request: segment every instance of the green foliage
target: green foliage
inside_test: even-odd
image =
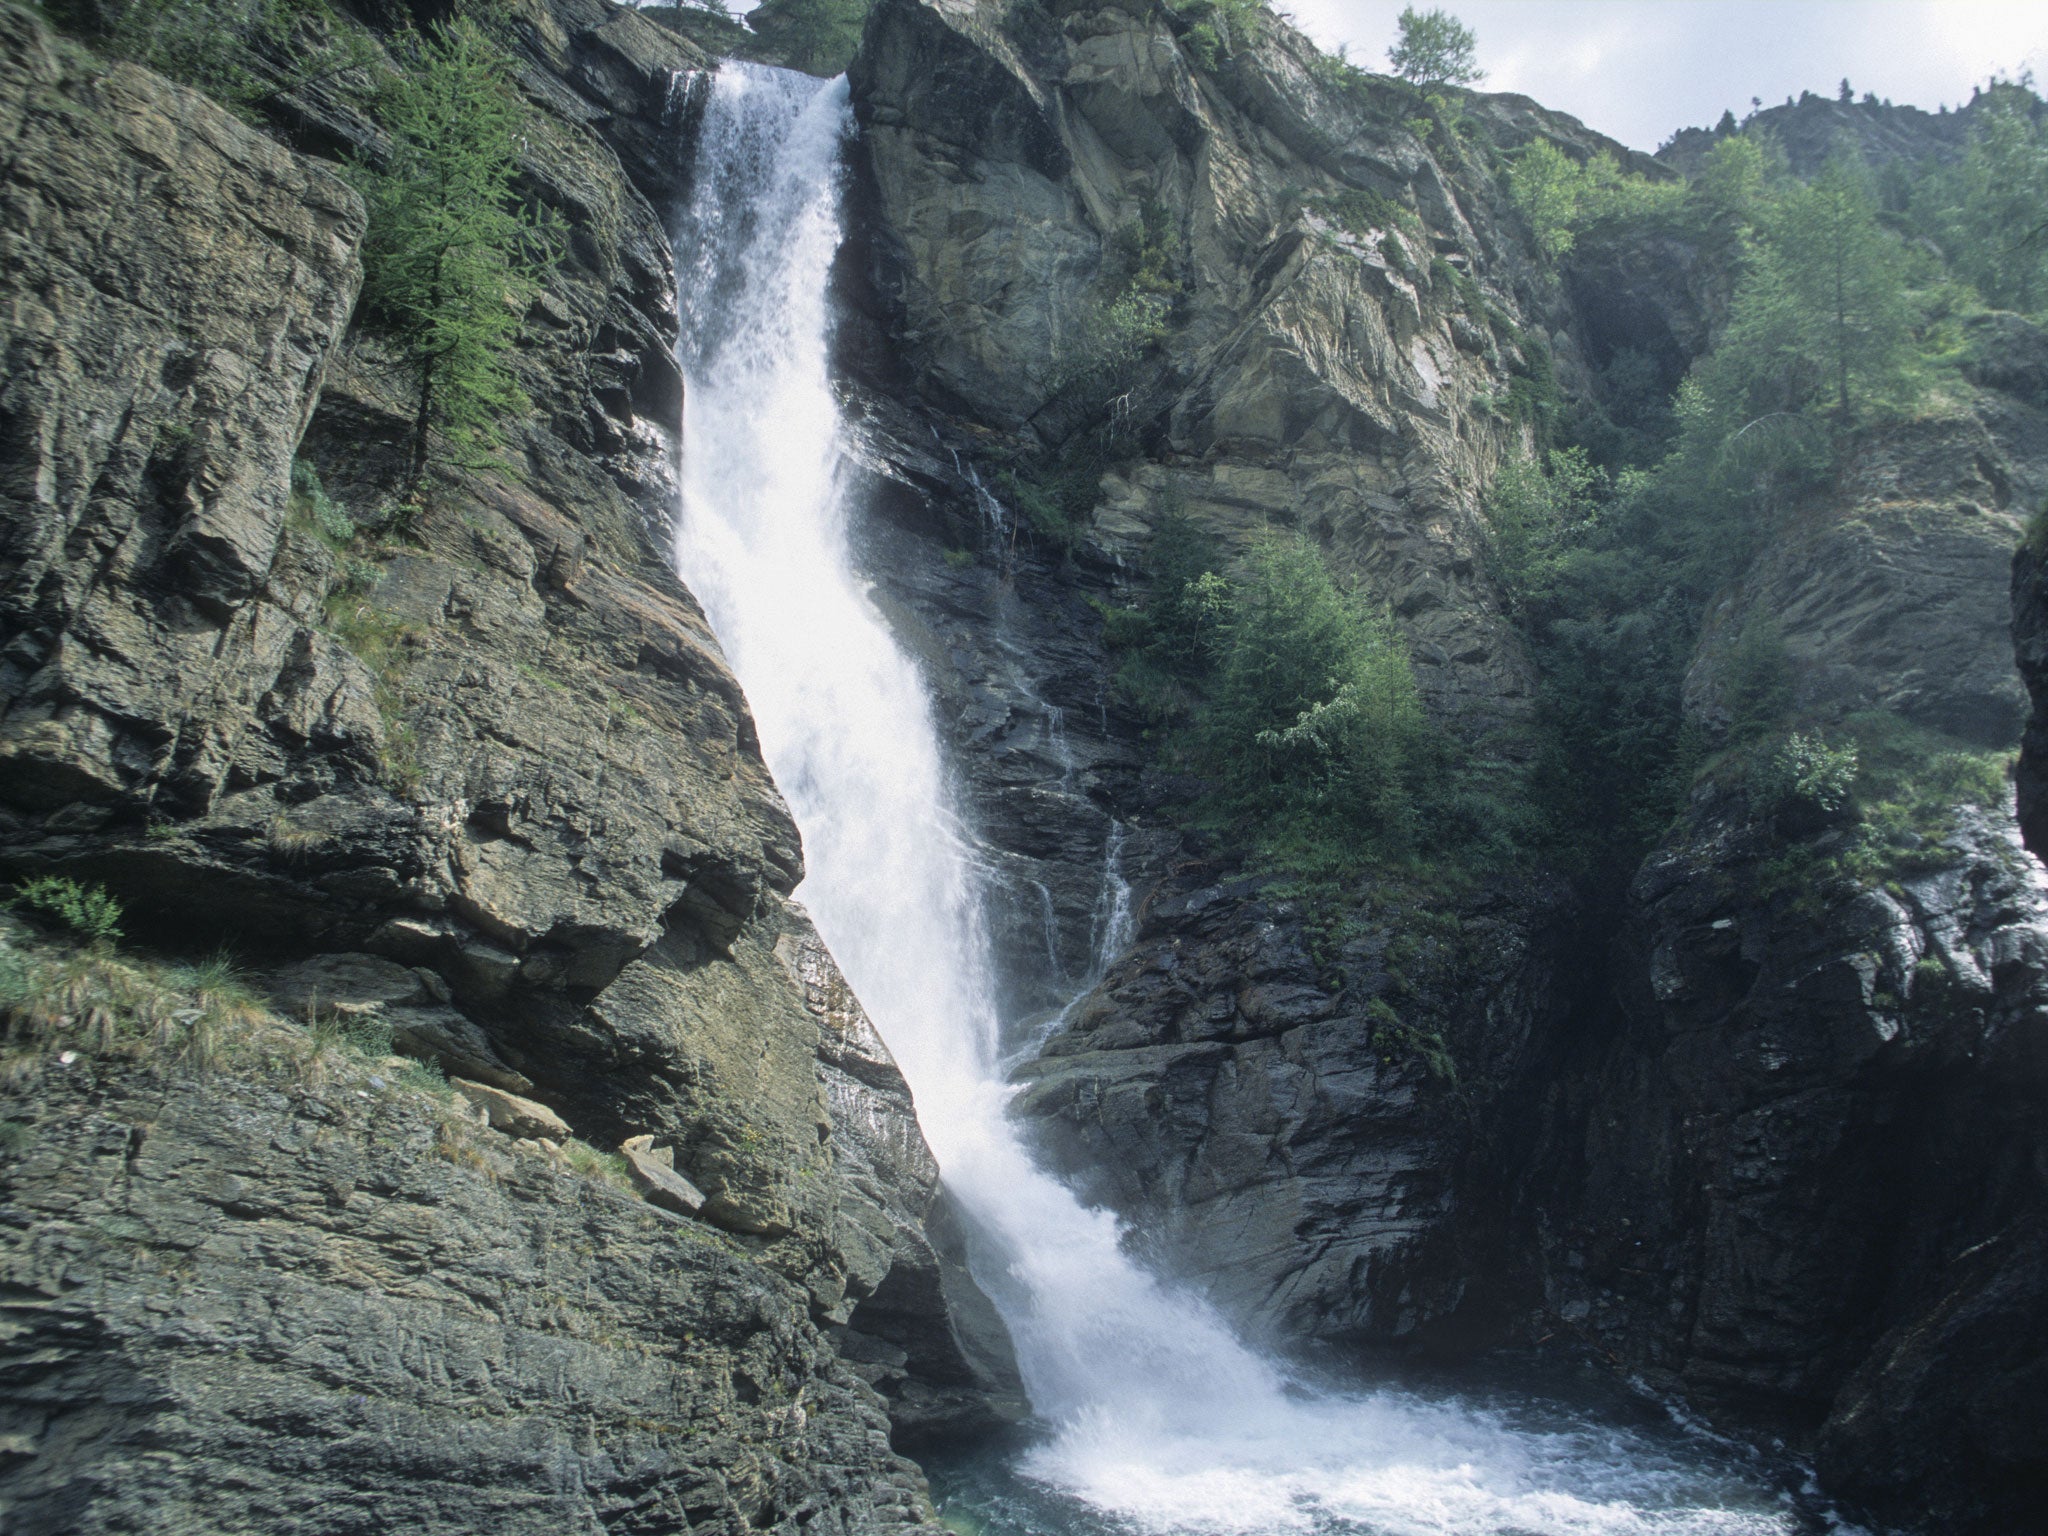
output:
[[[1456,1063],[1440,1030],[1415,1026],[1402,1021],[1396,1011],[1382,998],[1374,998],[1367,1003],[1365,1013],[1371,1021],[1369,1041],[1386,1066],[1409,1058],[1420,1064],[1430,1077],[1449,1086],[1455,1086],[1460,1078]]]
[[[1257,35],[1258,18],[1266,9],[1266,0],[1171,0],[1174,11],[1191,22],[1184,40],[1192,57],[1203,69],[1213,73],[1224,58],[1233,56]]]
[[[373,1013],[335,1012],[313,1023],[315,1041],[324,1048],[340,1050],[369,1061],[380,1060],[393,1054],[392,1027]]]
[[[1369,865],[1384,869],[1428,851],[1446,879],[1518,860],[1538,837],[1514,771],[1474,756],[1438,732],[1424,717],[1403,640],[1385,612],[1338,584],[1315,545],[1296,535],[1268,533],[1227,571],[1216,539],[1196,521],[1172,510],[1159,523],[1148,556],[1152,594],[1142,609],[1103,607],[1105,643],[1118,654],[1120,701],[1143,716],[1166,758],[1208,785],[1192,812],[1225,838],[1307,884],[1303,894],[1325,893]]]
[[[1421,238],[1425,232],[1422,220],[1413,210],[1375,191],[1346,187],[1332,193],[1313,193],[1302,197],[1303,206],[1329,220],[1356,237],[1363,239],[1379,231],[1402,230]],[[1406,265],[1405,256],[1395,264]]]
[[[1685,198],[1686,188],[1679,182],[1653,182],[1643,176],[1623,171],[1612,155],[1602,150],[1580,165],[1548,139],[1536,139],[1512,157],[1506,173],[1511,197],[1529,222],[1540,250],[1554,258],[1570,253],[1580,232],[1593,225],[1641,221],[1675,211]]]
[[[1764,141],[1747,134],[1734,134],[1715,143],[1706,155],[1699,174],[1686,189],[1687,211],[1694,230],[1703,235],[1720,234],[1724,247],[1748,232],[1764,205],[1767,187],[1774,174],[1783,175],[1782,157],[1774,158]]]
[[[9,906],[24,909],[90,940],[110,942],[121,937],[122,906],[99,885],[84,886],[65,877],[43,876],[19,884]]]
[[[1806,806],[1824,813],[1836,813],[1848,806],[1858,770],[1858,752],[1853,744],[1831,748],[1821,734],[1792,731],[1771,758],[1758,787],[1761,806],[1767,810]]]
[[[1592,465],[1584,448],[1551,450],[1545,466],[1534,460],[1513,460],[1501,467],[1485,501],[1492,568],[1513,601],[1546,587],[1552,578],[1550,568],[1563,552],[1584,539],[1598,515],[1600,501],[1608,486],[1607,473]]]
[[[1411,777],[1422,758],[1427,729],[1404,645],[1386,615],[1338,588],[1316,547],[1297,536],[1271,536],[1254,547],[1220,624],[1221,656],[1193,738],[1195,758],[1218,783],[1217,808],[1231,821],[1257,824],[1269,841],[1319,847],[1338,854],[1351,850],[1393,851],[1410,845],[1416,832]],[[1199,580],[1183,586],[1183,601],[1212,602],[1213,587]]]
[[[1064,446],[1062,451],[1001,472],[999,479],[1005,501],[1045,543],[1060,551],[1072,550],[1086,535],[1099,494],[1102,459],[1083,437]]]
[[[1695,397],[1680,408],[1689,434],[1733,446],[1758,429],[1796,449],[1800,429],[1820,418],[1835,434],[1911,405],[1923,382],[1915,351],[1916,309],[1907,289],[1905,264],[1898,240],[1880,226],[1865,176],[1840,159],[1830,162],[1810,185],[1789,187],[1764,211],[1753,256],[1738,286],[1729,324],[1717,349],[1694,372]]]
[[[1794,838],[1763,872],[1765,892],[1787,894],[1804,907],[1818,903],[1832,884],[1864,889],[1953,865],[1955,855],[1945,845],[1956,829],[1957,811],[1966,805],[1993,812],[2007,803],[2013,753],[1964,743],[1884,710],[1849,715],[1841,724],[1848,743],[1832,752],[1849,755],[1855,771],[1847,794],[1841,793],[1840,780],[1819,786],[1837,797],[1837,811],[1853,808],[1854,818],[1844,833],[1815,842]],[[1759,809],[1767,813],[1797,803],[1797,796],[1787,799],[1783,759],[1796,755],[1790,741],[1763,769]]]
[[[1169,509],[1155,529],[1146,559],[1152,576],[1151,598],[1143,610],[1105,609],[1104,643],[1121,655],[1116,683],[1122,700],[1154,728],[1181,721],[1196,705],[1201,686],[1221,653],[1221,639],[1231,606],[1231,588],[1219,571],[1223,563],[1220,547],[1206,529],[1176,509]]]
[[[346,550],[353,542],[357,529],[350,515],[326,494],[317,470],[310,462],[294,458],[291,469],[292,510],[336,551]]]
[[[1172,311],[1182,288],[1174,269],[1179,251],[1170,213],[1157,201],[1146,200],[1137,217],[1115,230],[1105,244],[1105,261],[1098,287],[1103,296],[1083,311],[1056,362],[1050,381],[1054,390],[1087,389],[1113,400],[1133,387],[1136,365],[1147,349],[1170,334]]]
[[[1924,178],[1913,199],[1917,222],[1941,244],[1955,273],[1974,285],[1987,303],[2034,315],[2048,307],[2048,117],[2024,76],[2020,82],[1996,82],[1986,93],[1968,149],[1956,166],[1940,168]]]
[[[462,18],[409,47],[409,70],[389,85],[379,105],[392,148],[386,166],[357,168],[372,220],[365,246],[365,302],[394,337],[417,386],[410,480],[415,493],[424,475],[434,436],[470,457],[503,441],[499,421],[531,407],[506,359],[559,238],[554,220],[521,210],[513,197],[525,111],[512,85],[508,61],[474,23]]]
[[[1398,20],[1399,39],[1387,53],[1395,75],[1420,88],[1472,85],[1484,80],[1485,72],[1475,62],[1476,35],[1441,8],[1419,13],[1411,6],[1404,8]]]
[[[1633,470],[1610,482],[1579,449],[1551,454],[1546,462],[1505,465],[1488,499],[1489,561],[1538,664],[1542,744],[1532,796],[1554,834],[1552,857],[1565,867],[1604,882],[1620,878],[1669,824],[1703,748],[1684,718],[1681,689],[1707,593],[1717,587],[1732,538],[1720,508],[1680,495],[1681,487]]]

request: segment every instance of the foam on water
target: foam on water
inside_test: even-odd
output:
[[[1126,1255],[1113,1217],[1088,1208],[1033,1163],[1006,1117],[993,989],[972,840],[955,810],[926,683],[883,619],[848,544],[849,475],[829,369],[828,273],[840,239],[840,150],[849,126],[846,85],[755,65],[726,63],[712,82],[696,150],[692,199],[677,226],[687,397],[677,566],[706,608],[752,705],[765,755],[805,837],[808,874],[799,894],[912,1084],[926,1137],[977,1232],[977,1273],[1009,1321],[1032,1403],[1050,1431],[1019,1465],[1024,1474],[1070,1494],[1107,1527],[1233,1534],[1333,1528],[1394,1533],[1767,1533],[1795,1528],[1771,1491],[1700,1456],[1676,1457],[1592,1422],[1527,1425],[1498,1410],[1389,1392],[1346,1396],[1305,1392],[1239,1340],[1206,1304],[1163,1283]],[[1109,884],[1103,942],[1124,942],[1130,911]]]

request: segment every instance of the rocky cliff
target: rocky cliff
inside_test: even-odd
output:
[[[880,479],[876,569],[922,632],[998,872],[997,921],[1011,971],[1064,983],[1015,988],[1020,1037],[1090,975],[1107,908],[1105,855],[1140,893],[1136,939],[1033,1063],[1020,1107],[1043,1127],[1045,1151],[1097,1196],[1135,1218],[1169,1271],[1203,1277],[1267,1340],[1404,1338],[1465,1305],[1470,1255],[1453,1231],[1493,1101],[1555,997],[1551,977],[1568,903],[1554,881],[1452,899],[1395,884],[1368,895],[1342,941],[1268,881],[1243,878],[1161,807],[1174,795],[1113,677],[1094,608],[1128,600],[1162,518],[1190,517],[1237,551],[1270,527],[1302,529],[1389,604],[1410,641],[1425,698],[1449,728],[1511,756],[1532,707],[1530,667],[1480,565],[1479,491],[1526,426],[1516,413],[1531,378],[1580,369],[1562,294],[1539,283],[1504,201],[1463,134],[1510,146],[1542,131],[1587,152],[1603,141],[1519,98],[1483,99],[1475,123],[1403,119],[1415,106],[1393,83],[1338,70],[1283,25],[1212,61],[1170,11],[1057,6],[1044,13],[883,3],[850,76],[861,123],[847,369],[867,393],[917,401],[922,427],[871,409],[869,449]],[[1137,357],[1104,360],[1104,318],[1134,294],[1133,260],[1156,274],[1161,325]],[[1033,484],[1078,464],[1086,513],[1064,541],[1032,518]]]
[[[2048,486],[2041,333],[2016,316],[1977,316],[1956,390],[1787,512],[1708,613],[1683,688],[1687,728],[1720,753],[1646,862],[1572,884],[1534,859],[1468,872],[1388,866],[1335,890],[1259,865],[1197,818],[1125,689],[1105,618],[1145,598],[1159,529],[1186,518],[1234,558],[1271,527],[1301,531],[1396,620],[1431,717],[1483,773],[1514,786],[1535,752],[1540,679],[1489,566],[1485,490],[1573,402],[1610,406],[1620,356],[1673,386],[1727,318],[1726,258],[1668,230],[1545,263],[1497,173],[1532,138],[1668,173],[1519,97],[1427,99],[1328,59],[1270,16],[1218,35],[1195,8],[879,0],[849,75],[857,120],[837,350],[877,594],[933,681],[986,865],[1019,1098],[1044,1154],[1261,1341],[1342,1370],[1385,1350],[1525,1345],[1599,1359],[1740,1429],[1786,1434],[1837,1492],[1891,1518],[1989,1532],[2025,1522],[2040,1491],[2045,890],[1984,772],[2047,685],[2039,550],[2017,566],[2019,677],[2005,635],[2009,552]],[[363,208],[336,163],[379,156],[380,14],[358,74],[279,83],[256,128],[133,65],[110,65],[4,11],[6,374],[0,391],[0,868],[104,886],[124,905],[118,955],[21,920],[0,949],[10,1026],[0,1148],[7,1324],[0,1504],[21,1530],[346,1529],[894,1529],[931,1518],[910,1448],[1022,1414],[1000,1322],[975,1290],[901,1077],[791,895],[803,857],[715,638],[667,566],[679,383],[667,204],[679,193],[696,44],[602,0],[521,0],[498,19],[530,115],[520,191],[573,230],[515,359],[533,406],[495,466],[437,469],[419,513],[398,511],[412,401],[387,341],[355,312]],[[1799,718],[1950,769],[1870,823],[1766,793],[1736,734],[1746,645],[1767,635]],[[2019,772],[2019,824],[2042,842],[2038,713]]]
[[[8,1514],[20,1530],[125,1529],[135,1510],[207,1507],[208,1528],[333,1530],[363,1517],[439,1529],[640,1529],[698,1521],[876,1530],[928,1519],[921,1479],[889,1441],[977,1427],[1017,1411],[1000,1325],[966,1279],[902,1079],[789,894],[802,870],[796,834],[760,761],[746,707],[700,612],[667,569],[675,408],[673,264],[654,196],[675,179],[669,82],[703,58],[629,12],[572,4],[508,17],[530,115],[524,179],[577,233],[531,317],[517,363],[535,412],[511,426],[502,466],[438,470],[409,525],[392,522],[411,401],[376,331],[352,322],[363,206],[340,174],[141,69],[100,63],[17,10],[5,13],[6,269],[4,717],[0,717],[0,857],[11,874],[101,883],[124,905],[127,940],[169,957],[226,948],[277,1029],[370,1042],[325,1082],[305,1082],[293,1051],[162,1048],[130,1062],[141,994],[18,1005],[7,1108]],[[277,128],[310,150],[379,153],[363,80],[298,85],[278,107]],[[474,1128],[492,1086],[527,1106]],[[436,1072],[484,1085],[451,1096]]]
[[[2009,1366],[1990,1406],[1954,1419],[1972,1352],[2036,1292],[2043,889],[1996,790],[1924,790],[1875,856],[1848,825],[1776,815],[1727,760],[1610,909],[1587,909],[1538,869],[1472,892],[1376,877],[1338,902],[1253,874],[1184,821],[1088,611],[1141,589],[1151,532],[1185,514],[1233,547],[1265,527],[1301,528],[1397,615],[1435,716],[1512,763],[1534,704],[1530,663],[1487,575],[1478,500],[1501,458],[1527,443],[1526,380],[1541,370],[1569,397],[1610,404],[1607,367],[1633,351],[1671,388],[1727,319],[1728,254],[1667,231],[1583,245],[1549,272],[1487,167],[1537,133],[1578,157],[1610,145],[1513,97],[1461,99],[1454,128],[1265,22],[1236,48],[1208,53],[1183,17],[1139,6],[1012,11],[882,0],[853,70],[864,241],[848,278],[850,382],[893,403],[870,411],[879,579],[898,595],[958,713],[961,763],[1008,879],[999,899],[1015,967],[1078,976],[1103,907],[1091,869],[1113,843],[1137,894],[1132,942],[1017,1073],[1044,1152],[1095,1198],[1129,1217],[1149,1253],[1271,1343],[1315,1352],[1521,1340],[1589,1351],[1721,1416],[1819,1448],[1829,1485],[1880,1512],[1993,1530],[2022,1507],[2041,1453],[2024,1429],[2035,1364]],[[2025,703],[2004,627],[2009,554],[2047,467],[2025,322],[1973,319],[1963,397],[1862,447],[1833,484],[1778,522],[1708,616],[1684,686],[1689,729],[1724,745],[1742,635],[1769,634],[1798,719],[1873,732],[1903,759],[1990,761],[2015,741]],[[1165,321],[1118,370],[1093,367],[1088,318],[1134,292],[1135,267],[1167,273]],[[1091,479],[1079,529],[1029,524],[1031,467],[1067,459]]]

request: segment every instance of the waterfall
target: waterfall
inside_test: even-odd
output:
[[[978,1272],[1010,1323],[1030,1399],[1047,1429],[1022,1471],[1073,1500],[1076,1523],[1242,1533],[1305,1529],[1388,1532],[1786,1531],[1793,1528],[1767,1489],[1712,1478],[1617,1429],[1399,1393],[1313,1394],[1248,1347],[1200,1300],[1164,1284],[1124,1252],[1115,1218],[1087,1207],[1033,1162],[1006,1117],[992,979],[971,832],[954,806],[925,679],[892,635],[856,566],[847,525],[853,490],[829,370],[828,272],[840,238],[841,150],[850,125],[846,84],[730,61],[713,80],[697,146],[692,200],[678,222],[687,405],[677,568],[704,605],[753,707],[764,754],[805,837],[808,875],[798,894],[905,1072],[942,1174],[985,1238]],[[1104,937],[1127,930],[1129,903],[1115,865],[1105,872]]]

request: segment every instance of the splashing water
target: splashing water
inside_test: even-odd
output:
[[[713,80],[697,146],[693,197],[678,228],[687,402],[678,567],[706,608],[752,704],[765,755],[805,837],[809,873],[799,895],[911,1081],[927,1140],[982,1237],[978,1273],[1011,1325],[1031,1402],[1049,1430],[1018,1467],[1064,1500],[1061,1529],[1267,1533],[1310,1529],[1396,1533],[1766,1533],[1796,1528],[1769,1486],[1624,1431],[1565,1414],[1525,1422],[1509,1411],[1388,1390],[1347,1396],[1304,1392],[1242,1343],[1206,1305],[1161,1283],[1121,1250],[1118,1226],[1035,1166],[1006,1119],[993,991],[970,835],[954,810],[927,689],[857,575],[848,539],[849,474],[828,367],[828,273],[840,239],[840,152],[849,121],[846,86],[760,66],[728,62]],[[1128,932],[1128,902],[1106,885],[1105,939]]]

